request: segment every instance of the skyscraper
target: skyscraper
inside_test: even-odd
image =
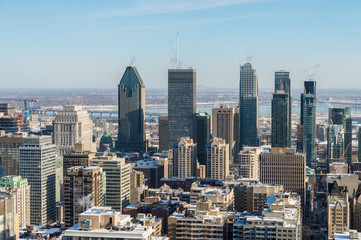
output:
[[[122,152],[127,152],[131,151],[142,152],[146,151],[145,122],[145,86],[135,66],[128,66],[126,69],[118,86],[118,139],[116,143],[116,149]]]
[[[290,112],[289,105],[289,94],[282,90],[278,90],[273,94],[272,105],[272,122],[271,139],[271,143],[272,147],[291,147],[291,139],[290,130],[289,123],[290,125],[289,116],[290,118],[289,110]]]
[[[258,77],[256,71],[253,67],[251,63],[246,63],[240,67],[240,104],[239,108],[240,136],[240,148],[243,148],[245,146],[258,146],[259,144],[258,114],[259,113],[258,102]]]
[[[238,139],[237,138],[238,135],[235,133],[235,129],[239,129],[236,126],[238,118],[239,113],[237,108],[229,108],[221,106],[220,108],[212,108],[212,137],[220,138],[224,139],[229,146],[229,152],[231,163],[235,161],[238,157],[238,153],[236,151],[237,148],[235,146]]]
[[[196,113],[194,120],[195,121],[194,128],[195,133],[194,134],[194,139],[196,144],[197,142],[197,155],[199,164],[204,165],[206,164],[207,158],[207,152],[206,147],[209,142],[210,142],[211,138],[211,116],[206,113],[206,112]]]
[[[5,167],[6,169],[6,174],[9,175],[19,175],[19,146],[23,146],[24,140],[24,139],[27,135],[28,134],[23,132],[20,132],[16,133],[12,133],[0,137],[0,165]]]
[[[209,177],[212,179],[226,179],[226,178],[229,173],[229,161],[230,163],[229,157],[230,159],[229,152],[229,147],[225,140],[220,138],[215,138],[211,140],[211,141],[207,146],[207,177]]]
[[[64,201],[65,223],[66,227],[70,227],[78,223],[79,223],[79,214],[94,206],[98,206],[99,207],[104,206],[105,196],[105,175],[101,167],[89,167],[85,168],[81,166],[73,167],[67,169],[67,173],[64,177]]]
[[[282,90],[286,93],[288,94],[289,111],[288,112],[289,115],[288,120],[288,129],[289,127],[288,134],[288,138],[291,139],[292,127],[292,107],[291,88],[291,81],[289,76],[289,72],[285,71],[277,71],[279,72],[275,72],[275,92]]]
[[[301,122],[303,134],[303,138],[302,145],[303,151],[306,155],[306,165],[315,170],[316,166],[316,81],[309,80],[304,82],[304,93],[301,94]]]
[[[193,143],[193,140],[189,138],[182,138],[174,145],[173,150],[173,166],[174,176],[177,177],[182,178],[186,178],[192,176],[196,177],[197,169],[197,144]]]
[[[348,164],[349,170],[350,172],[352,165],[352,130],[351,109],[349,108],[330,108],[329,111],[329,134],[328,139],[332,138],[331,134],[332,132],[332,127],[333,125],[337,125],[342,126],[344,138],[344,152],[346,149],[346,152],[344,158],[344,162]],[[331,143],[329,139],[328,142],[328,152],[330,152]],[[334,156],[327,156],[330,161],[330,157],[334,158],[332,157]],[[341,153],[342,154],[343,150]]]
[[[74,144],[79,143],[84,144],[84,149],[87,151],[95,151],[95,145],[92,141],[92,121],[89,117],[87,111],[82,111],[80,106],[64,106],[62,110],[58,112],[55,116],[54,125],[54,142],[61,154],[72,152],[74,149]]]
[[[130,191],[129,187],[130,183],[130,164],[125,162],[125,158],[115,158],[111,156],[100,156],[92,159],[91,162],[92,165],[102,167],[103,171],[106,175],[106,185],[105,202],[105,206],[111,207],[118,211],[122,211],[130,203]]]
[[[160,152],[164,151],[169,150],[168,145],[168,115],[161,115],[163,116],[159,116],[159,129],[158,133],[159,137],[159,152]]]
[[[56,220],[56,148],[54,144],[53,145],[51,136],[41,136],[39,137],[30,137],[24,138],[24,145],[20,147],[19,173],[23,178],[27,178],[28,182],[31,186],[30,191],[30,223],[38,225],[46,225],[48,220]]]
[[[193,118],[196,111],[196,69],[169,69],[168,72],[168,147],[173,149],[173,145],[176,144],[179,139],[183,137],[188,137],[193,138],[193,133],[194,123]]]

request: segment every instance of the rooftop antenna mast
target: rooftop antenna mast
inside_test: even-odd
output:
[[[176,43],[177,41],[176,52],[176,68],[179,69],[179,38],[178,33],[177,31]]]

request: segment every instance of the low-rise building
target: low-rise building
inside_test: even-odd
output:
[[[130,215],[121,215],[120,212],[117,212],[111,209],[111,207],[94,207],[80,214],[79,224],[77,224],[70,228],[65,231],[63,236],[63,240],[94,239],[119,239],[117,240],[126,239],[145,240],[149,240],[153,238],[154,229],[150,226],[146,226],[139,223],[134,223],[134,222]]]

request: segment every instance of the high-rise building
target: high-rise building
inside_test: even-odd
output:
[[[64,177],[64,201],[65,223],[66,227],[70,227],[78,223],[79,223],[79,214],[90,208],[94,206],[104,206],[105,196],[105,175],[101,167],[89,167],[85,168],[81,166],[73,167],[67,169],[67,173]]]
[[[11,133],[23,131],[28,130],[25,125],[23,121],[23,118],[21,114],[16,114],[16,110],[14,107],[10,107],[10,104],[6,103],[2,103],[1,105],[0,103],[0,129],[6,133]]]
[[[254,178],[259,179],[259,155],[263,152],[264,152],[263,148],[259,147],[246,147],[241,150],[239,154],[238,167],[238,175],[244,178]]]
[[[95,145],[92,141],[92,121],[86,111],[81,110],[81,106],[64,106],[62,110],[56,113],[53,125],[54,125],[54,142],[58,150],[62,154],[74,151],[74,144],[80,143],[84,144],[84,149],[87,151],[95,151]]]
[[[300,195],[303,203],[305,203],[306,191],[306,166],[305,155],[303,154],[296,153],[296,149],[290,148],[271,148],[270,154],[260,154],[260,181],[265,184],[279,184],[283,185],[285,191],[296,192]]]
[[[300,116],[302,128],[303,135],[302,146],[302,150],[306,155],[306,165],[315,170],[316,166],[316,81],[309,80],[304,82],[304,93],[301,94],[301,116]]]
[[[74,152],[69,153],[65,153],[63,157],[63,174],[65,177],[67,168],[73,167],[76,166],[80,166],[87,167],[91,165],[91,159],[95,157],[95,153],[91,152],[85,152],[84,149],[84,145],[82,144],[75,144],[74,147]]]
[[[105,156],[94,158],[90,162],[94,166],[101,166],[106,175],[106,187],[105,202],[105,206],[112,207],[114,210],[121,211],[129,204],[130,200],[130,188],[129,190],[130,182],[130,164],[126,163],[124,158],[119,158]]]
[[[174,173],[173,176],[181,178],[186,178],[191,176],[195,177],[197,173],[197,144],[193,143],[193,140],[189,138],[181,138],[173,147],[173,169]]]
[[[289,76],[289,72],[285,71],[278,71],[276,72],[275,73],[275,93],[277,93],[277,91],[284,91],[287,95],[288,93],[288,102],[289,106],[288,109],[288,113],[289,117],[288,118],[288,138],[291,139],[292,127],[292,107],[291,88],[291,81]]]
[[[206,164],[207,158],[207,152],[206,147],[209,142],[210,142],[211,138],[211,116],[209,115],[205,112],[200,112],[202,113],[197,113],[195,116],[195,122],[194,126],[195,130],[194,137],[195,143],[197,143],[197,155],[199,164],[204,165]]]
[[[240,148],[243,148],[245,146],[259,146],[259,137],[258,116],[259,112],[258,103],[258,77],[256,71],[253,67],[251,63],[246,63],[240,67],[240,86],[239,119],[240,125],[239,129],[240,133]]]
[[[0,191],[2,192],[6,192],[12,194],[16,200],[16,208],[15,210],[18,215],[19,221],[19,227],[25,227],[30,224],[30,204],[29,206],[30,198],[30,186],[27,181],[27,179],[20,178],[22,177],[20,176],[5,176],[0,179]]]
[[[165,151],[169,149],[168,146],[168,115],[161,115],[163,116],[159,116],[159,133],[158,131],[159,137],[159,152]]]
[[[289,102],[290,98],[288,93],[283,90],[279,90],[273,94],[272,105],[272,120],[271,139],[271,143],[272,147],[291,147],[291,137],[289,123],[290,125],[289,116],[290,118],[289,110],[290,112],[289,106],[290,106]]]
[[[17,220],[16,203],[17,205],[15,197],[11,194],[4,192],[0,192],[0,218],[1,216],[0,227],[1,231],[0,232],[0,239],[13,240],[19,239],[19,224]]]
[[[27,133],[19,132],[21,133],[13,133],[3,136],[0,137],[0,165],[5,167],[7,176],[8,175],[19,175],[19,146],[23,146],[24,140],[24,139],[27,135]]]
[[[144,188],[144,173],[139,171],[131,170],[130,175],[130,205],[135,205],[140,201],[142,200],[142,196]]]
[[[180,138],[185,137],[193,138],[192,134],[194,130],[194,123],[193,118],[196,111],[196,69],[169,69],[168,72],[168,145],[169,149],[173,148],[173,145],[177,143]]]
[[[52,136],[32,136],[30,137],[24,138],[24,145],[19,148],[20,152],[19,165],[19,173],[23,178],[27,178],[28,182],[31,186],[30,191],[30,223],[37,225],[46,225],[48,220],[56,221],[56,146],[52,142]]]
[[[350,172],[352,165],[352,130],[351,109],[349,108],[329,108],[329,119],[328,142],[328,154],[332,153],[331,148],[332,150],[332,141],[329,141],[334,137],[332,136],[337,136],[334,130],[338,130],[339,136],[343,130],[343,138],[344,140],[343,145],[343,149],[340,149],[341,155],[333,155],[335,154],[328,155],[328,160],[340,158],[343,152],[346,151],[344,157],[344,162],[348,164],[349,170]],[[332,127],[339,124],[336,129]],[[341,129],[342,126],[342,130]]]
[[[145,86],[135,66],[128,66],[126,69],[118,86],[118,139],[116,143],[116,149],[123,152],[135,151],[136,152],[144,152],[146,149],[145,124]]]
[[[235,133],[235,129],[239,129],[236,126],[238,118],[240,118],[236,115],[239,115],[238,108],[227,108],[222,106],[219,108],[212,108],[212,137],[220,138],[224,139],[229,146],[229,153],[231,161],[232,162],[236,160],[238,154],[236,149],[240,149],[236,146],[237,136],[239,136]]]
[[[209,144],[207,146],[207,169],[206,173],[208,178],[221,180],[226,179],[226,178],[229,173],[229,166],[230,162],[229,151],[229,146],[224,139],[220,138],[213,138]]]

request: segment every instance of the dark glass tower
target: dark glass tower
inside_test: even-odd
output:
[[[339,155],[341,156],[343,151],[346,151],[344,157],[343,162],[347,163],[350,172],[352,165],[352,128],[351,109],[349,108],[330,108],[329,111],[329,119],[328,142],[328,153],[332,152],[331,145],[332,141],[330,141],[332,138],[335,127],[333,126],[337,126],[337,128],[342,128],[343,136],[343,150]],[[328,156],[328,160],[335,157],[331,156]]]
[[[170,150],[173,146],[180,138],[184,137],[188,137],[193,138],[194,113],[196,112],[196,69],[169,69],[168,72],[168,146]]]
[[[288,93],[288,105],[289,103],[288,112],[288,134],[287,132],[288,136],[289,142],[291,142],[292,124],[292,108],[291,89],[291,83],[289,75],[289,72],[283,71],[277,71],[279,72],[275,72],[275,93],[278,91],[284,91],[287,95]]]
[[[251,63],[246,63],[240,67],[240,94],[239,117],[240,127],[239,129],[240,133],[239,138],[240,140],[239,143],[241,149],[245,146],[259,146],[258,116],[259,112],[258,105],[258,77],[256,71],[253,67]]]
[[[200,112],[202,113],[196,113],[195,115],[194,122],[195,120],[194,128],[195,132],[194,135],[195,143],[197,143],[197,155],[199,164],[204,165],[206,165],[207,155],[207,151],[206,147],[209,142],[210,142],[211,138],[211,125],[210,127],[211,121],[211,116],[209,115],[205,112]]]
[[[282,90],[278,90],[273,94],[272,105],[272,118],[271,141],[271,147],[290,147],[291,141],[289,131],[289,94]]]
[[[361,127],[359,127],[358,134],[358,162],[361,162]]]
[[[146,151],[145,137],[145,133],[144,129],[145,125],[145,86],[135,66],[128,66],[118,86],[118,138],[116,146],[117,151],[126,152],[132,151],[141,152]]]
[[[301,94],[301,123],[303,131],[303,142],[302,147],[303,151],[306,155],[306,165],[315,170],[316,166],[316,81],[309,80],[304,82],[304,93]]]

